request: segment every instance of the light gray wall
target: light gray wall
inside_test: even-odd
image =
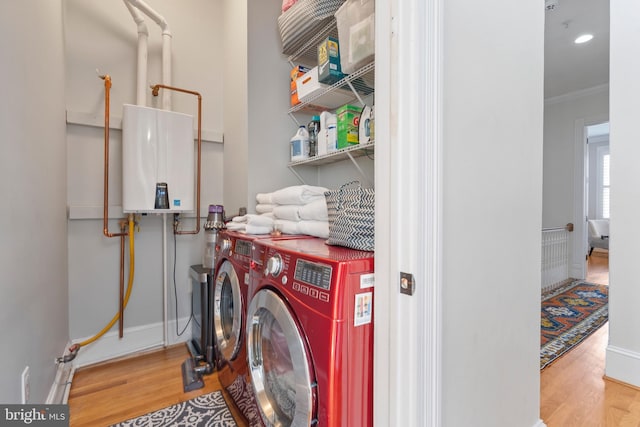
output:
[[[230,216],[238,212],[239,207],[247,207],[249,198],[248,193],[248,130],[249,124],[247,120],[249,99],[247,82],[248,70],[247,41],[248,37],[247,0],[223,0],[223,31],[222,36],[224,59],[222,66],[224,86],[223,93],[223,101],[225,138],[224,153],[225,164],[230,166],[224,168],[224,186],[223,190],[226,214]]]
[[[4,213],[0,222],[0,302],[0,320],[3,344],[0,356],[0,403],[20,403],[21,374],[25,366],[30,366],[31,403],[44,403],[55,375],[54,359],[63,352],[68,338],[66,185],[66,154],[64,119],[64,74],[63,33],[60,0],[42,2],[30,0],[19,2],[0,2],[0,54],[3,58],[0,74],[3,98],[0,109],[0,127],[3,139],[0,143],[0,193],[4,202]]]
[[[123,1],[65,0],[63,4],[66,59],[66,106],[68,114],[96,119],[97,127],[72,123],[67,126],[68,204],[75,211],[86,213],[86,219],[70,218],[69,223],[69,301],[70,335],[73,340],[91,337],[105,326],[117,311],[119,279],[119,238],[108,239],[102,235],[103,177],[103,137],[104,85],[95,72],[112,76],[111,103],[111,121],[116,127],[122,114],[122,103],[136,104],[136,61],[137,39],[136,26]],[[221,0],[190,0],[183,2],[164,0],[149,0],[147,4],[167,20],[172,36],[173,86],[196,91],[202,95],[202,126],[204,133],[222,133],[222,65],[224,60]],[[126,329],[148,328],[154,343],[162,342],[161,327],[163,302],[162,283],[162,221],[160,216],[149,215],[141,218],[140,232],[136,234],[135,280],[132,294],[124,317]],[[190,314],[190,282],[188,276],[189,265],[201,263],[203,232],[196,236],[177,236],[176,282],[181,330]],[[222,144],[213,142],[203,142],[201,213],[206,214],[207,204],[222,204]],[[109,203],[112,210],[109,229],[118,232],[117,220],[121,217],[121,131],[112,129],[110,141],[110,185]],[[148,85],[161,83],[161,34],[158,25],[143,14],[149,33]],[[170,216],[168,220],[168,313],[170,319],[175,319],[173,288],[173,239]],[[197,101],[195,96],[172,92],[173,110],[197,116]],[[142,343],[122,341],[115,337],[98,359],[136,350]],[[147,106],[159,107],[159,98],[154,98],[148,89]],[[186,339],[176,337],[175,324],[169,327],[169,342]],[[183,221],[185,230],[195,228],[194,219],[186,217]],[[80,356],[91,352],[88,348],[81,351]]]
[[[249,97],[248,120],[249,156],[248,185],[249,207],[255,207],[255,195],[260,192],[270,192],[287,186],[300,184],[296,177],[286,168],[290,158],[289,142],[297,128],[288,115],[290,86],[289,81],[290,66],[281,53],[281,43],[277,23],[277,18],[281,11],[281,1],[277,0],[261,1],[248,1],[248,89]],[[309,184],[317,184],[317,178],[312,175]],[[301,123],[307,124],[308,118],[303,116]]]
[[[442,382],[443,426],[507,427],[536,425],[539,417],[540,237],[542,210],[543,40],[544,10],[539,2],[512,2],[501,0],[478,2],[455,0],[444,2],[443,87],[443,280],[443,320]]]
[[[575,156],[575,121],[581,119],[587,122],[595,120],[606,121],[609,113],[609,88],[605,86],[598,90],[585,92],[581,95],[567,96],[546,100],[544,111],[544,141],[543,184],[543,200],[542,223],[543,227],[559,227],[571,222],[575,223],[579,220],[574,217],[574,206],[576,197],[574,188]]]
[[[638,165],[640,157],[640,129],[638,122],[640,92],[637,77],[640,72],[640,57],[630,54],[640,42],[640,35],[637,30],[637,17],[640,13],[640,3],[617,0],[611,0],[611,33],[610,78],[611,98],[610,143],[611,165],[611,211],[610,230],[612,238],[610,245],[610,306],[609,339],[606,363],[606,376],[640,387],[640,311],[637,306],[640,299],[640,287],[638,283],[638,242],[640,238],[640,223],[638,219],[640,208],[640,169]]]

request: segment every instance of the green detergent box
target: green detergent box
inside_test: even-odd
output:
[[[330,85],[342,79],[344,75],[341,70],[340,56],[339,49],[339,44],[337,39],[333,37],[329,37],[319,44],[317,49],[318,69],[318,79],[320,83],[328,84]]]
[[[337,148],[339,149],[355,145],[359,143],[359,119],[361,111],[361,108],[357,106],[346,104],[336,110],[337,122]]]

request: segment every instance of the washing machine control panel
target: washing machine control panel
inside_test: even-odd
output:
[[[267,264],[265,270],[265,274],[270,274],[275,277],[276,277],[283,271],[284,265],[282,258],[279,254],[276,253],[268,259]]]
[[[299,258],[296,262],[294,277],[295,280],[301,281],[325,290],[329,290],[331,286],[332,267],[326,265],[312,262],[300,259]]]

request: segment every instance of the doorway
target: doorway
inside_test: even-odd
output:
[[[587,141],[587,160],[585,166],[586,176],[585,183],[586,187],[585,192],[587,196],[586,209],[586,217],[590,220],[596,220],[600,224],[608,224],[609,217],[610,175],[609,132],[609,122],[603,122],[597,124],[586,126],[585,130]],[[593,283],[604,284],[609,284],[609,257],[608,244],[609,238],[608,227],[605,228],[606,232],[594,227],[588,227],[587,248],[588,252],[586,264],[586,280]],[[590,244],[592,238],[595,243]],[[600,236],[594,235],[602,232]]]

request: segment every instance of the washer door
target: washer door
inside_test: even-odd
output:
[[[310,426],[315,418],[314,397],[314,383],[311,379],[309,355],[303,338],[287,305],[277,294],[270,290],[262,289],[252,298],[247,317],[247,352],[251,378],[259,408],[266,426]]]
[[[241,346],[242,320],[243,310],[240,284],[236,273],[231,262],[226,259],[221,265],[217,272],[214,290],[214,308],[213,325],[217,348],[224,359],[228,361],[235,359],[237,356]]]

